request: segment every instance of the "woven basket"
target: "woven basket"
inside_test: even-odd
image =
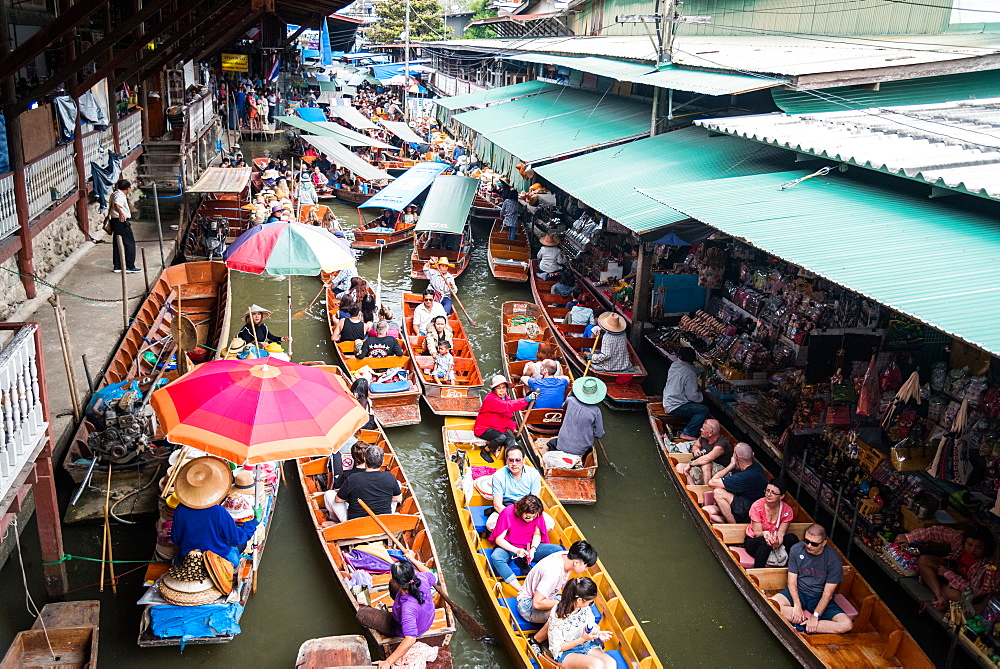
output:
[[[168,603],[180,606],[198,606],[207,604],[222,597],[222,593],[210,584],[207,589],[197,592],[183,592],[175,590],[161,581],[158,587],[161,595]]]

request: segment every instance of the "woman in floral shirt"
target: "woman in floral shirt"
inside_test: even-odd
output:
[[[603,642],[611,639],[611,633],[597,628],[592,606],[598,592],[595,582],[588,577],[577,577],[569,580],[564,588],[559,604],[551,610],[548,623],[548,642],[551,655],[567,669],[615,669],[617,662],[603,651],[601,647]]]

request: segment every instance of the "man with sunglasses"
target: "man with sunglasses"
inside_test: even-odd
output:
[[[433,319],[439,316],[443,317],[447,320],[447,315],[443,307],[440,302],[435,301],[435,294],[433,290],[426,290],[423,295],[422,303],[415,308],[413,312],[413,327],[416,334],[422,337],[427,336],[427,328]]]
[[[834,600],[838,584],[843,581],[843,568],[841,558],[838,552],[827,547],[828,540],[825,528],[817,523],[806,528],[804,541],[795,544],[789,552],[787,588],[772,598],[779,605],[782,616],[791,623],[797,631],[809,633],[842,634],[852,631],[853,622]]]

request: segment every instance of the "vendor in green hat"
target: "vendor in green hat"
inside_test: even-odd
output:
[[[269,330],[264,321],[271,316],[271,311],[255,304],[248,309],[249,313],[244,315],[245,325],[236,336],[245,343],[252,344],[256,343],[261,349],[269,343],[278,343],[286,341],[291,341],[291,337],[284,337],[272,334]]]
[[[542,463],[546,468],[572,469],[578,466],[592,448],[595,440],[603,437],[605,433],[602,415],[599,404],[606,396],[607,388],[604,382],[598,378],[589,376],[576,379],[572,386],[572,393],[566,398],[564,418],[557,437],[548,441],[549,451],[542,456]]]

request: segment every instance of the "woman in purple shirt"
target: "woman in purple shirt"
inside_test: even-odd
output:
[[[433,590],[438,578],[425,565],[417,559],[415,552],[408,550],[404,553],[408,561],[400,561],[392,565],[391,574],[393,585],[398,586],[399,592],[395,595],[391,613],[395,621],[395,634],[404,639],[385,660],[374,662],[375,666],[387,669],[404,656],[420,636],[429,630],[435,618],[435,606],[433,598]]]

